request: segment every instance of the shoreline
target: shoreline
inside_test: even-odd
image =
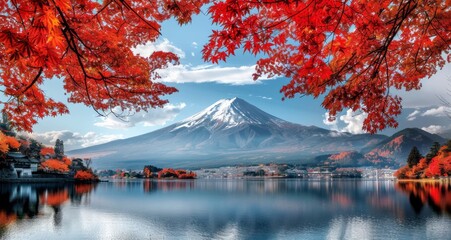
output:
[[[397,179],[394,181],[399,182],[411,182],[428,183],[446,182],[451,182],[451,177],[446,178],[430,179],[429,178],[425,179]]]
[[[15,179],[0,179],[0,183],[94,183],[101,182],[100,180],[98,181],[87,181],[79,180],[64,178],[19,178]]]

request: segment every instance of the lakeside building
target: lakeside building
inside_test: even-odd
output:
[[[6,163],[9,164],[9,168],[10,172],[9,177],[12,178],[31,178],[33,173],[37,172],[40,161],[36,159],[28,157],[19,152],[8,152],[5,157]]]

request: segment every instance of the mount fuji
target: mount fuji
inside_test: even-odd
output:
[[[70,151],[67,155],[82,157],[92,157],[94,168],[107,169],[121,168],[140,169],[145,165],[150,164],[165,167],[184,167],[195,168],[242,164],[255,164],[269,162],[293,162],[302,163],[317,155],[345,151],[355,151],[375,145],[384,140],[387,136],[363,134],[356,135],[327,130],[314,126],[305,126],[280,119],[263,111],[240,98],[221,99],[202,111],[182,121],[152,132],[138,136],[81,149]]]

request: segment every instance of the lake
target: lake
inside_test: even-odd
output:
[[[0,239],[210,239],[448,239],[451,235],[451,184],[411,183],[399,183],[390,181],[342,180],[313,181],[297,179],[232,180],[228,179],[210,180],[145,180],[117,181],[94,184],[0,184]]]

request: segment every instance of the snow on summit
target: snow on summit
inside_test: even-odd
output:
[[[194,128],[201,126],[211,129],[225,129],[244,124],[266,124],[270,123],[279,124],[285,122],[285,121],[269,114],[246,102],[245,100],[236,97],[229,99],[222,99],[216,102],[204,110],[182,121],[174,130],[182,128]]]

